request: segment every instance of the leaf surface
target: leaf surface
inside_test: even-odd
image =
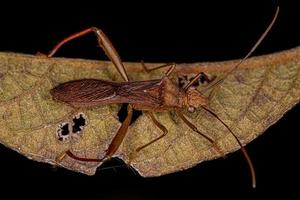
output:
[[[78,156],[90,158],[102,158],[120,124],[117,115],[120,105],[103,106],[89,109],[75,109],[65,104],[53,101],[49,92],[51,88],[61,83],[71,80],[87,78],[93,78],[117,81],[122,80],[117,72],[110,62],[59,58],[50,59],[39,56],[33,56],[10,53],[0,53],[0,142],[6,146],[15,150],[31,159],[58,165],[76,171],[92,175],[101,163],[93,163],[78,161],[67,157],[57,164],[56,159],[65,151],[69,149]],[[300,47],[291,50],[264,56],[256,57],[249,59],[237,70],[226,78],[224,82],[205,93],[209,98],[209,106],[233,131],[244,145],[248,143],[261,134],[299,101],[300,93]],[[168,133],[165,137],[135,154],[135,149],[159,136],[161,132],[152,122],[148,116],[143,114],[130,126],[126,137],[116,155],[129,163],[143,176],[157,176],[189,168],[203,161],[221,157],[240,148],[233,137],[220,122],[204,110],[199,109],[193,114],[185,113],[193,124],[197,125],[199,130],[214,139],[215,143],[222,150],[223,156],[207,141],[202,137],[188,128],[173,112],[167,113],[155,113],[157,119],[168,129]],[[220,79],[237,61],[204,63],[178,64],[172,80],[177,84],[179,77],[191,77],[201,71],[210,77]],[[145,73],[139,63],[124,63],[131,80],[148,80],[162,77],[165,70],[158,70],[152,73]],[[64,125],[68,123],[70,132],[75,121],[80,115],[84,117],[86,123],[82,131],[70,134],[61,140],[59,133]],[[198,89],[203,90],[208,84],[201,84]],[[151,67],[159,64],[147,64]]]

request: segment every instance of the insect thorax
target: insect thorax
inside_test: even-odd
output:
[[[151,96],[153,98],[155,98],[157,103],[149,104],[145,104],[145,102],[141,104],[135,104],[133,105],[135,109],[142,110],[149,110],[159,112],[161,112],[173,110],[178,108],[182,108],[184,104],[184,95],[185,97],[183,90],[173,83],[169,78],[165,77],[156,85],[158,86],[145,90],[144,92]]]

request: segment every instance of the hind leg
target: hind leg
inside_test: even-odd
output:
[[[47,57],[51,57],[65,44],[73,40],[81,37],[89,33],[93,32],[97,36],[98,42],[100,46],[108,57],[113,63],[116,68],[124,80],[125,81],[129,81],[128,76],[125,69],[120,57],[118,53],[109,39],[102,30],[95,27],[90,27],[67,37],[61,41],[57,43],[57,45],[51,50],[47,56]]]
[[[71,150],[68,150],[59,156],[58,156],[56,160],[58,163],[62,161],[66,156],[68,156],[76,160],[87,162],[101,162],[107,159],[110,159],[115,153],[116,152],[123,141],[125,136],[126,136],[129,125],[131,121],[133,112],[132,107],[129,103],[128,107],[127,116],[118,130],[115,136],[106,151],[106,153],[103,158],[99,159],[100,158],[87,158],[79,157],[72,153]]]

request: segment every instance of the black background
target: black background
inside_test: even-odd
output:
[[[97,4],[86,1],[79,3],[69,2],[67,6],[60,3],[41,1],[34,4],[21,4],[16,2],[10,5],[1,5],[0,20],[1,29],[0,34],[0,51],[8,51],[34,54],[38,51],[47,52],[61,39],[70,34],[91,26],[96,26],[102,29],[110,38],[124,61],[138,61],[142,59],[148,62],[186,62],[227,60],[243,57],[265,29],[274,14],[277,2],[269,0],[261,1],[246,0],[242,1],[226,1],[208,0],[192,4],[186,1],[168,4],[139,2],[127,4],[116,1],[109,5],[102,4],[99,0]],[[298,159],[298,122],[300,111],[300,107],[296,106],[290,111],[277,123],[271,127],[261,136],[247,146],[253,160],[256,169],[258,180],[257,189],[253,190],[251,186],[249,174],[243,158],[239,152],[229,155],[225,158],[201,164],[188,170],[156,178],[142,178],[125,167],[117,167],[113,169],[99,170],[95,176],[91,177],[61,169],[53,170],[49,165],[32,161],[0,145],[0,195],[8,194],[12,196],[41,197],[80,197],[86,199],[159,199],[176,197],[202,199],[206,194],[210,197],[218,196],[231,198],[279,194],[299,196],[296,189],[299,184],[299,167],[296,163]],[[299,7],[295,1],[280,1],[281,12],[275,26],[267,38],[256,51],[255,55],[265,54],[292,48],[300,45],[300,31],[299,24],[300,16]],[[56,56],[98,59],[107,59],[98,47],[94,36],[90,35],[66,45]],[[112,161],[105,166],[123,165],[122,162]]]

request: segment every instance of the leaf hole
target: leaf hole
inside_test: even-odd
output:
[[[79,114],[78,119],[76,115],[73,119],[74,126],[73,124],[72,128],[72,133],[76,133],[81,132],[86,124],[86,121],[83,115],[84,114]]]
[[[70,137],[74,139],[77,138],[82,135],[83,131],[83,130],[86,125],[87,124],[85,115],[82,113],[78,113],[80,114],[75,115],[72,120],[72,123],[68,122],[64,122],[59,125],[57,132],[59,141],[64,141],[70,138]]]
[[[70,133],[69,128],[69,123],[61,123],[63,124],[59,125],[59,127],[57,131],[58,135],[58,139],[59,141],[63,141],[67,139]]]

